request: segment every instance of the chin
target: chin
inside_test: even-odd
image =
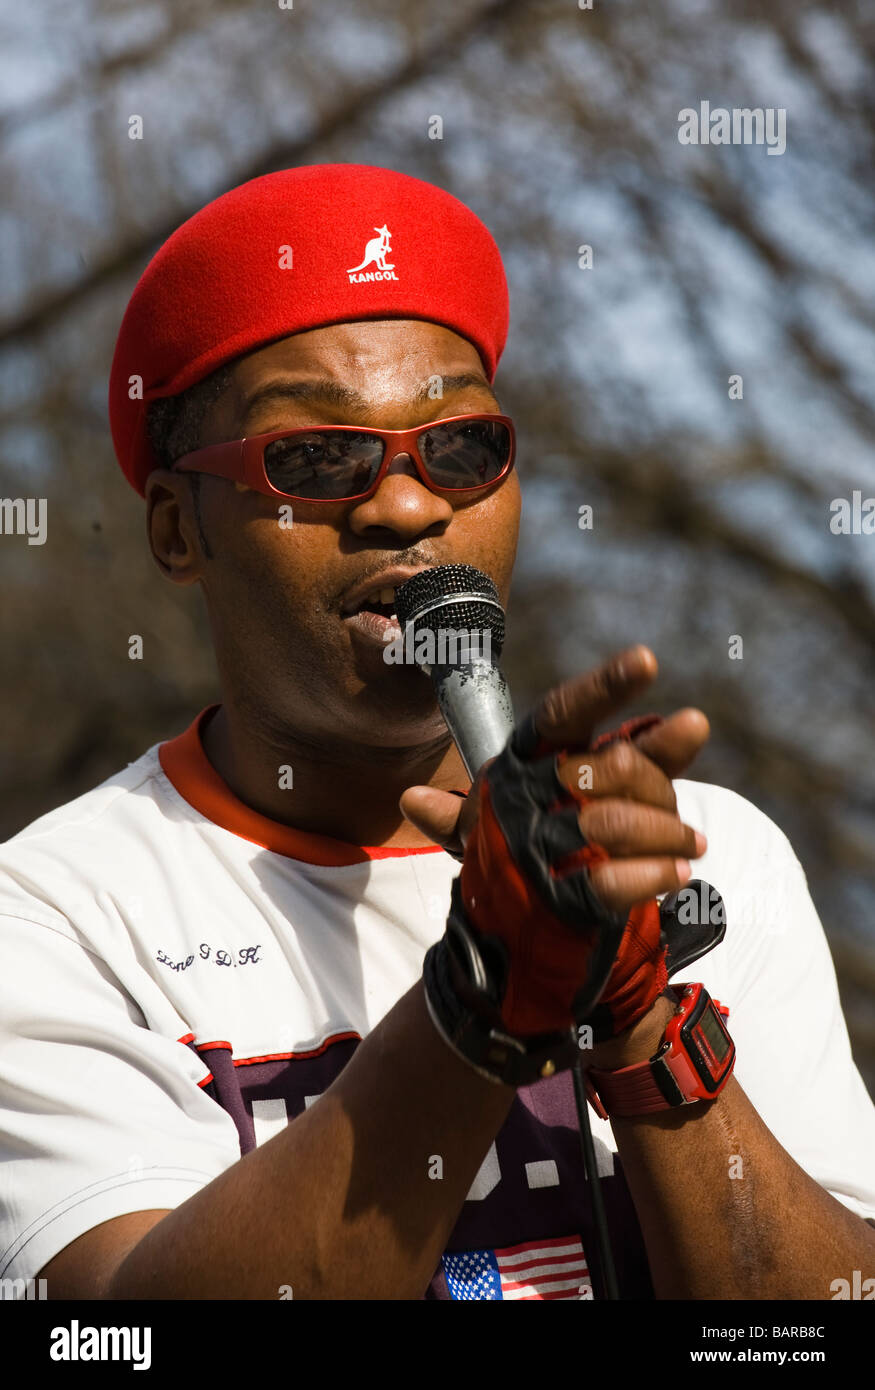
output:
[[[392,747],[409,747],[451,739],[428,678],[415,668],[407,668],[400,677],[396,667],[389,679],[366,684],[348,702],[346,715],[341,722],[343,737],[377,746]]]

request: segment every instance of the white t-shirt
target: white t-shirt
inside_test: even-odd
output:
[[[0,847],[0,1158],[0,1278],[32,1278],[61,1249],[90,1228],[124,1213],[179,1205],[319,1097],[364,1037],[421,975],[424,952],[442,935],[457,862],[440,850],[364,849],[278,825],[238,802],[205,759],[199,730],[216,706],[204,711],[183,735],[152,749],[101,786],[43,817]],[[678,813],[707,836],[709,848],[693,869],[724,895],[728,925],[724,942],[683,973],[730,1007],[729,1027],[737,1047],[736,1077],[767,1126],[802,1168],[853,1212],[875,1218],[875,1110],[853,1063],[829,950],[798,861],[783,833],[755,807],[727,789],[677,780]],[[508,1121],[487,1154],[428,1294],[439,1299],[578,1297],[589,1281],[585,1254],[591,1235],[568,1072],[520,1091]],[[609,1123],[591,1117],[626,1296],[647,1291],[646,1260]]]

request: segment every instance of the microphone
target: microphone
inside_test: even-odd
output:
[[[406,659],[415,661],[431,678],[441,710],[472,781],[484,762],[501,753],[515,725],[508,687],[497,665],[504,639],[504,614],[494,582],[483,573],[468,565],[445,565],[421,572],[396,589],[396,616],[401,627]],[[580,1132],[584,1174],[588,1182],[598,1261],[594,1269],[600,1274],[606,1299],[618,1299],[619,1292],[587,1105],[580,1059],[571,1070]],[[446,624],[457,637],[467,631],[468,638],[488,636],[488,642],[469,642],[468,649],[449,660]],[[455,879],[454,892],[458,892],[459,878]],[[439,645],[443,630],[444,649]]]
[[[482,764],[501,753],[514,727],[514,718],[509,689],[497,664],[505,637],[505,617],[496,586],[489,576],[469,565],[448,564],[420,572],[398,588],[395,595],[396,613],[408,659],[416,662],[431,679],[442,714],[461,755],[469,776],[474,779]]]

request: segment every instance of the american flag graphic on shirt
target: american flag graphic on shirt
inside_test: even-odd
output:
[[[577,1235],[529,1242],[501,1249],[443,1254],[443,1265],[450,1297],[454,1301],[489,1300],[593,1299],[590,1276],[581,1241]]]

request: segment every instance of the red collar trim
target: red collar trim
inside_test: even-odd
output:
[[[326,836],[301,831],[265,817],[243,803],[234,795],[212,766],[204,751],[201,739],[202,728],[219,706],[215,704],[204,708],[183,733],[159,746],[158,755],[164,773],[182,798],[204,817],[226,830],[263,848],[306,863],[327,866],[342,866],[372,860],[442,852],[439,846],[396,848],[357,846]]]

